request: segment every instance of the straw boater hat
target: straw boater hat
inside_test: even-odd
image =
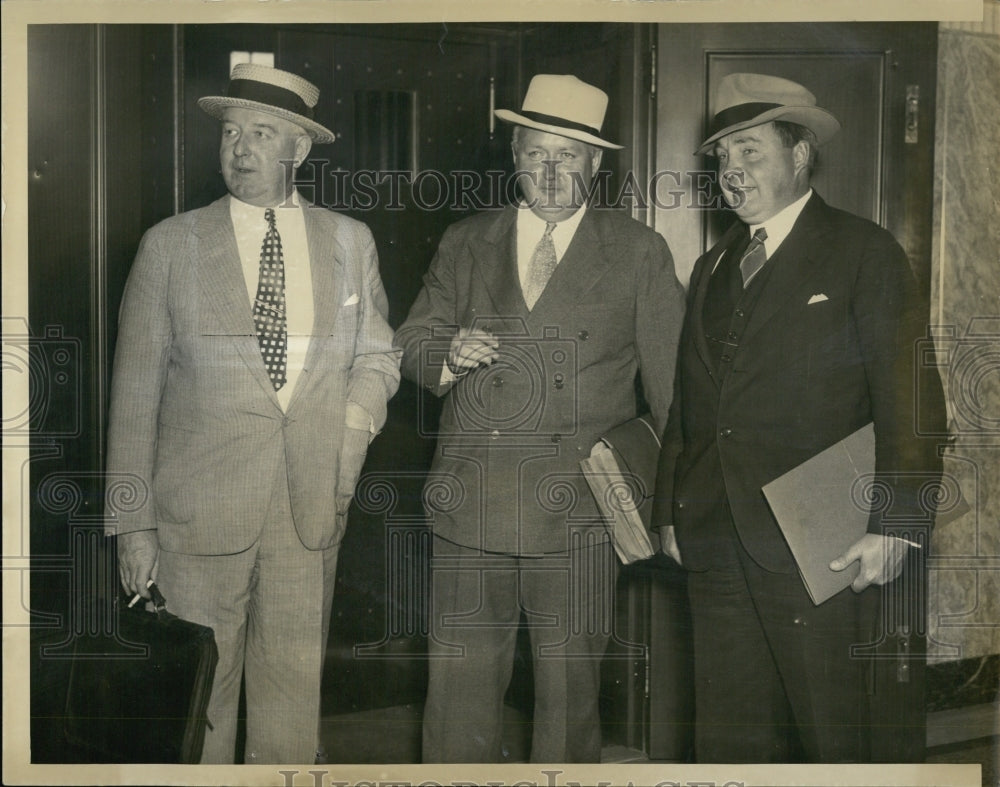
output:
[[[824,144],[840,130],[840,124],[830,112],[817,106],[815,96],[800,84],[779,77],[748,73],[729,74],[720,81],[716,92],[713,110],[714,117],[708,128],[707,137],[695,154],[709,153],[717,140],[735,131],[777,120],[797,123],[810,129],[817,136],[817,144]]]
[[[599,138],[609,98],[605,92],[570,75],[543,75],[532,77],[520,113],[504,109],[495,110],[496,116],[504,121],[574,139],[604,148],[619,149],[624,147]]]
[[[285,119],[302,127],[315,143],[332,143],[335,139],[335,134],[313,120],[314,108],[318,102],[319,90],[315,85],[293,73],[257,64],[242,63],[234,66],[226,96],[209,96],[200,98],[197,103],[200,108],[213,117],[222,120],[225,108],[237,107],[259,111]]]

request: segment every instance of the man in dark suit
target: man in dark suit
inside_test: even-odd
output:
[[[934,445],[915,435],[915,342],[925,335],[929,310],[904,253],[889,233],[875,224],[826,205],[809,184],[817,147],[839,131],[839,123],[805,88],[788,80],[757,74],[733,74],[720,81],[712,126],[699,152],[715,154],[723,195],[739,219],[694,268],[679,356],[675,395],[661,455],[653,524],[661,529],[662,548],[688,569],[694,636],[697,758],[701,761],[863,761],[868,758],[870,661],[852,656],[850,647],[874,641],[881,587],[895,580],[913,543],[888,535],[892,522],[927,533],[933,514],[925,505],[941,469]],[[873,507],[867,533],[830,564],[833,571],[861,562],[854,584],[817,607],[811,603],[785,541],[760,488],[873,420],[876,437],[876,480],[886,488],[891,505]],[[941,384],[935,377],[920,401],[939,426],[943,411]]]
[[[312,119],[319,89],[293,73],[246,63],[233,69],[228,95],[200,98],[200,108],[222,121],[220,167],[230,194],[208,206],[172,217],[147,231],[130,274],[122,303],[111,396],[108,471],[136,477],[144,504],[126,514],[112,511],[109,533],[117,535],[121,582],[128,592],[148,597],[147,582],[155,578],[173,614],[214,628],[219,654],[202,762],[233,762],[241,678],[246,678],[248,763],[312,763],[316,757],[322,663],[332,603],[334,572],[348,507],[370,440],[385,421],[386,401],[397,389],[399,353],[393,346],[373,239],[365,225],[305,202],[293,188],[294,173],[315,143],[332,143],[334,135]]]
[[[598,696],[601,658],[609,639],[616,563],[579,464],[603,433],[637,415],[636,374],[641,371],[642,388],[659,430],[665,424],[684,300],[666,243],[655,232],[621,213],[583,204],[604,149],[620,147],[599,137],[608,100],[606,93],[571,76],[537,75],[530,83],[521,112],[497,110],[499,118],[515,124],[512,147],[524,203],[459,221],[445,233],[419,295],[396,338],[404,350],[403,373],[446,401],[425,498],[434,533],[429,678],[422,753],[426,762],[502,762],[503,699],[511,677],[518,624],[523,614],[531,639],[535,702],[531,760],[537,762],[598,762],[601,748]]]

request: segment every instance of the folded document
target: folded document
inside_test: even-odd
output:
[[[660,448],[660,442],[649,414],[631,420],[613,429],[594,445],[589,457],[581,461],[581,467],[593,494],[616,552],[623,563],[627,564],[652,557],[658,549],[658,537],[649,530],[653,494]]]

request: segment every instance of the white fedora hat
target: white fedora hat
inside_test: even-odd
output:
[[[718,85],[712,109],[714,116],[709,126],[706,139],[699,147],[695,154],[709,153],[715,141],[735,131],[777,120],[793,122],[809,128],[816,136],[818,144],[824,144],[840,130],[840,123],[829,111],[817,106],[815,96],[803,86],[789,80],[773,76],[749,73],[736,73],[725,76]]]
[[[571,75],[553,75],[541,74],[533,77],[528,87],[520,113],[504,109],[495,110],[496,116],[504,121],[574,139],[605,148],[618,149],[624,147],[599,138],[608,102],[608,95],[598,88],[588,84]]]
[[[293,73],[257,64],[242,63],[234,66],[226,96],[209,96],[200,98],[197,103],[200,108],[213,117],[222,120],[225,108],[236,107],[255,110],[283,118],[302,127],[315,143],[331,143],[336,139],[333,133],[313,120],[314,108],[318,102],[319,90],[315,85]]]

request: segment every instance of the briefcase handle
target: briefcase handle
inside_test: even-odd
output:
[[[159,619],[165,621],[177,618],[174,614],[168,611],[166,608],[167,601],[154,581],[150,581],[147,586],[147,590],[149,591],[154,610]]]

